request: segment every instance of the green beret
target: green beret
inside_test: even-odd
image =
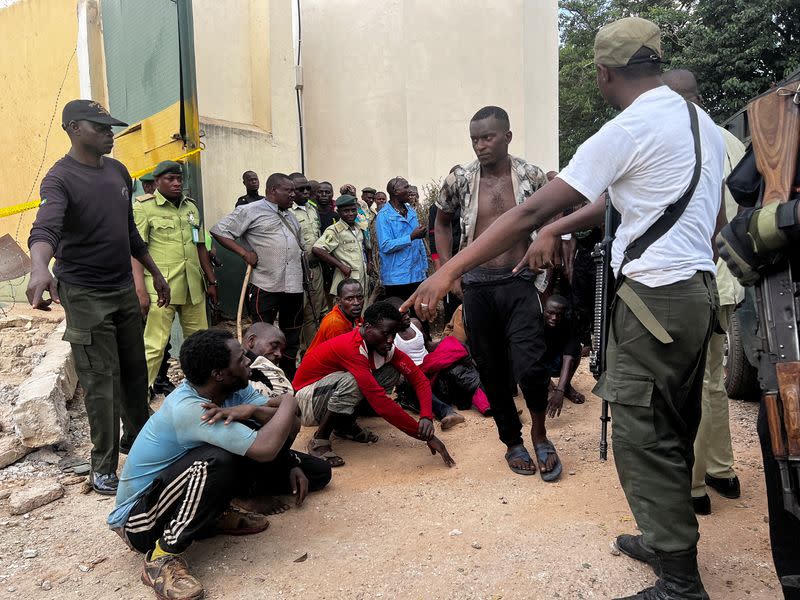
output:
[[[158,177],[165,174],[169,173],[176,174],[182,174],[181,164],[177,162],[173,161],[161,161],[156,167],[151,174],[155,177]]]
[[[151,172],[146,174],[139,177],[139,181],[142,182],[153,182],[155,177],[153,173],[154,172]]]
[[[362,189],[362,193],[377,193],[377,190],[374,188],[370,187],[366,187]]]
[[[337,208],[347,207],[350,206],[354,206],[357,204],[357,200],[355,196],[345,194],[341,196],[336,200],[335,204]]]

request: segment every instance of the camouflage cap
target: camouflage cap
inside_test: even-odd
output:
[[[165,174],[169,173],[176,174],[182,174],[181,164],[177,162],[167,160],[169,161],[161,161],[155,168],[152,173],[153,177],[158,177]]]
[[[660,30],[655,23],[638,17],[627,17],[613,22],[601,28],[596,35],[594,43],[594,62],[608,67],[619,67],[648,62],[662,62],[662,56]],[[631,58],[643,47],[653,50],[652,56],[638,58],[631,62]]]
[[[337,208],[339,208],[351,206],[355,206],[357,203],[357,198],[354,196],[348,194],[344,194],[337,198],[335,204]]]

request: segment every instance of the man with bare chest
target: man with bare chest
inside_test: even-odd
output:
[[[526,270],[513,275],[512,271],[525,255],[530,240],[524,240],[496,257],[467,272],[451,291],[463,297],[463,314],[471,349],[490,402],[500,439],[509,448],[505,456],[511,471],[524,475],[534,475],[538,469],[544,481],[553,481],[559,477],[562,467],[553,445],[547,438],[545,424],[548,395],[548,374],[542,359],[546,351],[541,304],[535,283],[536,273]],[[541,169],[507,153],[512,137],[507,112],[501,108],[488,105],[477,112],[470,121],[470,137],[477,160],[467,165],[456,167],[445,180],[437,204],[438,209],[434,230],[439,255],[443,264],[451,258],[452,236],[451,221],[456,210],[461,210],[461,249],[470,244],[501,215],[521,203],[546,183],[546,176]],[[532,439],[537,461],[533,461],[523,442],[521,424],[514,402],[515,384],[519,385],[532,417]]]

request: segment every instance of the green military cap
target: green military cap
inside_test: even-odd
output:
[[[337,208],[340,208],[350,206],[354,206],[358,203],[356,197],[351,195],[346,194],[341,196],[336,200],[335,204]]]
[[[146,174],[139,177],[139,181],[144,182],[153,182],[155,178],[154,174],[155,173],[151,172]]]
[[[594,43],[594,63],[610,67],[623,67],[628,65],[649,62],[662,62],[662,56],[660,30],[655,23],[638,17],[627,17],[613,22],[601,28],[596,35]],[[652,50],[653,54],[647,57],[636,58],[632,63],[631,59],[643,46]]]
[[[169,173],[178,174],[182,174],[181,164],[177,162],[173,161],[161,161],[156,167],[151,174],[155,177],[158,177],[165,174]]]
[[[364,193],[377,193],[377,190],[374,188],[370,187],[366,187],[361,190],[363,194]]]

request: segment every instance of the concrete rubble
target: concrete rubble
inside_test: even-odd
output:
[[[24,447],[32,449],[59,443],[65,440],[68,432],[69,420],[66,404],[74,393],[77,383],[77,375],[69,343],[61,340],[67,323],[63,321],[49,337],[44,345],[42,358],[29,377],[20,385],[16,402],[12,414],[15,432]]]
[[[56,481],[50,481],[39,484],[32,485],[13,491],[9,498],[9,507],[11,515],[18,515],[27,513],[33,510],[56,500],[63,496],[65,491],[63,486]]]

